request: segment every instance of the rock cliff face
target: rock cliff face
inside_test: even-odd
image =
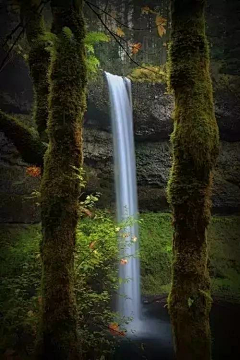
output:
[[[168,208],[165,191],[171,165],[171,146],[169,140],[173,125],[171,117],[173,110],[173,97],[167,94],[165,86],[161,84],[134,83],[132,88],[133,96],[135,141],[139,198],[139,205],[141,210],[164,210]],[[240,210],[240,181],[237,174],[240,168],[240,109],[239,104],[234,94],[216,92],[216,115],[219,125],[221,141],[220,153],[215,173],[215,181],[213,193],[213,207],[215,212],[235,212]],[[94,169],[91,177],[95,180],[89,183],[89,189],[96,189],[104,194],[100,203],[105,205],[109,202],[113,203],[113,183],[112,164],[113,160],[109,113],[106,88],[103,84],[99,86],[93,86],[89,91],[90,104],[85,123],[85,145],[84,149],[85,157],[85,162],[90,168]]]
[[[132,87],[134,114],[134,125],[139,203],[140,211],[153,211],[168,210],[168,206],[165,191],[171,165],[171,147],[169,139],[173,126],[171,117],[173,109],[173,97],[167,94],[165,86],[161,84],[134,83]],[[99,82],[89,87],[88,100],[88,111],[85,117],[84,126],[84,157],[89,179],[86,192],[93,192],[98,191],[102,193],[99,205],[103,207],[114,206],[113,153],[109,105],[106,84]],[[239,176],[240,164],[240,130],[239,117],[240,111],[238,102],[231,98],[224,102],[222,96],[216,94],[216,114],[220,130],[221,142],[220,154],[215,172],[214,186],[212,199],[214,212],[232,213],[240,211],[240,180]],[[39,209],[36,204],[36,199],[31,199],[31,193],[38,188],[38,180],[30,178],[25,174],[27,165],[22,162],[14,146],[7,141],[1,133],[0,142],[1,151],[0,166],[0,197],[1,201],[0,222],[34,222],[39,220]]]

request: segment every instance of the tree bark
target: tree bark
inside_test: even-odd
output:
[[[78,2],[78,7],[74,6],[73,1],[52,1],[54,23],[57,36],[52,56],[49,79],[50,85],[48,134],[49,138],[49,146],[45,156],[44,171],[41,187],[42,220],[43,238],[41,250],[43,268],[42,281],[42,292],[43,300],[40,336],[37,348],[37,359],[77,360],[81,358],[81,352],[77,330],[77,317],[74,290],[74,256],[76,229],[78,218],[78,201],[80,190],[79,175],[78,170],[82,165],[82,121],[85,109],[85,95],[86,77],[85,54],[83,41],[85,35],[84,22],[82,14],[82,1]]]
[[[47,148],[47,145],[43,144],[40,139],[38,133],[31,130],[26,126],[11,116],[6,114],[0,110],[0,129],[5,135],[15,146],[19,152],[23,160],[28,163],[38,166],[43,166],[43,160],[44,154]]]
[[[216,161],[219,140],[218,129],[214,114],[212,87],[209,71],[209,53],[207,40],[205,35],[204,0],[172,0],[172,26],[170,56],[170,83],[175,95],[174,130],[172,135],[173,155],[173,163],[168,186],[169,199],[173,209],[173,223],[174,227],[173,246],[173,265],[172,286],[169,298],[169,309],[172,326],[177,360],[211,360],[211,335],[209,323],[209,314],[211,306],[210,285],[210,280],[207,267],[208,256],[206,230],[210,220],[212,177],[212,171]]]

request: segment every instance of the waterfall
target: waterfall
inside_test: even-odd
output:
[[[113,139],[115,184],[117,215],[117,219],[120,223],[130,217],[136,219],[138,211],[137,198],[136,170],[132,111],[131,88],[131,82],[129,79],[107,73],[105,73],[107,80],[109,90],[111,109],[111,115]],[[123,280],[120,285],[119,294],[117,301],[117,311],[125,317],[133,317],[133,322],[129,325],[134,328],[140,317],[140,268],[139,259],[137,256],[139,246],[138,231],[138,225],[135,220],[133,224],[124,229],[125,236],[128,235],[125,239],[126,246],[120,250],[122,259],[128,262],[121,261],[119,267],[119,278]],[[118,243],[122,243],[121,236]]]

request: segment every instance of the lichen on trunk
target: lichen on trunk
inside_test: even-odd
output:
[[[43,239],[41,246],[41,251],[43,268],[42,281],[42,294],[43,298],[42,311],[42,317],[39,340],[37,347],[37,359],[44,359],[73,360],[82,358],[77,331],[77,317],[74,290],[74,263],[75,235],[78,218],[78,201],[80,189],[78,170],[82,165],[82,120],[85,109],[85,95],[86,77],[85,54],[83,41],[85,34],[82,13],[82,5],[77,9],[73,6],[72,1],[66,1],[57,5],[57,15],[53,17],[55,22],[66,18],[67,23],[61,22],[61,28],[58,28],[51,62],[49,79],[50,85],[49,112],[48,128],[49,146],[45,156],[44,171],[41,187],[41,196]]]
[[[210,281],[207,266],[208,255],[207,242],[207,227],[210,219],[212,174],[218,152],[218,129],[214,114],[212,87],[209,72],[209,54],[208,45],[205,33],[205,23],[204,12],[205,0],[172,0],[172,28],[170,54],[170,83],[175,95],[174,130],[172,135],[173,155],[173,163],[168,186],[168,196],[173,209],[173,224],[174,228],[173,247],[173,265],[172,286],[169,298],[169,309],[172,325],[177,360],[211,360],[211,335],[209,323],[209,313],[211,308]]]

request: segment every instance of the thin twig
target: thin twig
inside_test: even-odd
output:
[[[136,31],[144,31],[153,29],[157,28],[157,26],[145,28],[132,28],[128,26],[129,25],[123,23],[117,19],[105,10],[90,2],[86,0],[84,0],[87,4],[92,6],[99,10],[100,11],[113,19],[122,26],[131,30]]]
[[[115,36],[119,38],[119,39],[123,41],[129,46],[133,48],[137,48],[138,50],[138,46],[133,44],[130,44],[129,40],[127,40],[122,37],[114,32],[113,32]],[[149,53],[143,50],[141,50],[141,53],[145,53],[149,55],[149,56],[153,56],[157,54],[155,53]]]
[[[147,70],[159,75],[159,73],[153,70],[146,67],[142,66],[132,58],[128,51],[127,51],[118,39],[116,35],[109,29],[102,19],[99,13],[94,10],[88,1],[85,0],[85,1],[87,5],[96,15],[102,24],[105,28],[111,35],[122,49],[123,49],[127,56],[133,63],[139,67]]]
[[[2,45],[3,49],[4,48],[8,41],[9,40],[10,40],[15,32],[21,27],[22,27],[22,22],[19,22],[17,26],[12,30],[10,34],[7,35],[5,41]]]
[[[5,64],[9,57],[14,47],[17,43],[20,38],[24,32],[24,30],[26,29],[22,28],[12,45],[8,51],[1,64],[0,68],[0,72],[2,71],[5,65]]]
[[[6,55],[1,63],[0,68],[0,72],[2,71],[5,66],[5,64],[9,57],[15,45],[16,45],[20,38],[23,34],[26,28],[27,23],[23,26],[21,21],[11,32],[7,37],[5,41],[3,47],[7,42],[17,30],[20,27],[22,27],[22,28],[15,40],[8,51]],[[49,1],[49,0],[41,1],[36,10],[37,11],[41,14],[45,6]],[[42,9],[41,7],[42,5]]]
[[[109,2],[109,0],[107,0],[105,5],[104,12],[104,14],[107,10]]]

